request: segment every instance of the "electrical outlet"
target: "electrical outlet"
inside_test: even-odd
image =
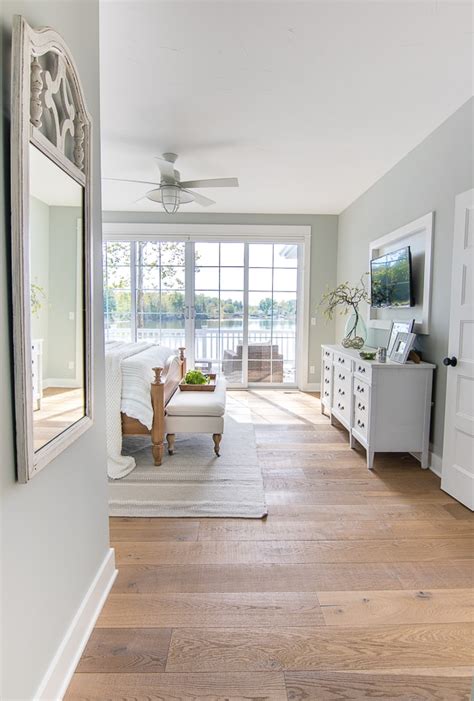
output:
[[[68,369],[70,370],[74,370],[75,363],[73,362],[75,361],[69,361],[68,364]]]
[[[309,369],[310,370],[310,374],[315,374],[315,366],[313,365],[311,365]]]
[[[70,313],[69,311],[69,320],[74,321],[75,319],[75,313],[71,311]]]
[[[314,326],[316,325],[316,319],[317,318],[313,317],[311,319],[311,325]]]

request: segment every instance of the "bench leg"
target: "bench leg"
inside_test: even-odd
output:
[[[155,466],[160,466],[162,463],[162,461],[164,449],[163,443],[161,442],[162,443],[152,444],[152,452]]]
[[[222,434],[218,434],[216,433],[211,437],[213,437],[214,445],[214,450],[215,454],[219,457],[220,455],[220,451],[219,453],[220,448],[220,444],[222,436]]]
[[[173,433],[169,433],[171,434],[167,434],[166,438],[168,445],[168,451],[169,455],[173,455],[174,454],[175,434]]]

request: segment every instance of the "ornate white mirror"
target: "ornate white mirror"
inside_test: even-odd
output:
[[[21,16],[16,16],[14,26],[12,53],[12,127],[11,150],[12,172],[12,262],[16,424],[18,480],[27,482],[92,424],[92,361],[91,350],[92,316],[90,201],[91,193],[90,171],[91,121],[87,112],[78,73],[69,50],[60,36],[50,28],[32,29]]]

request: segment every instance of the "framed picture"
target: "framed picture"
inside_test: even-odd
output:
[[[402,332],[398,332],[395,339],[390,356],[391,360],[402,364],[406,363],[410,351],[416,338],[416,334]]]
[[[387,349],[387,356],[391,358],[391,353],[398,333],[411,333],[413,330],[415,320],[413,318],[412,320],[402,321],[393,321],[390,333],[389,341]]]

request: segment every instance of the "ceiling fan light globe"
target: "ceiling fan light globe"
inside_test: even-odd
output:
[[[177,212],[179,208],[180,202],[180,189],[174,185],[161,185],[161,199],[162,205],[166,213],[173,214]]]

